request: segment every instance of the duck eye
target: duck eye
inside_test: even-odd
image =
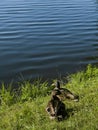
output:
[[[47,111],[50,112],[50,108],[47,108]]]

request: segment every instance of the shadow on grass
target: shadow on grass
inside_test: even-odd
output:
[[[62,121],[66,120],[72,116],[73,116],[75,112],[74,108],[68,108],[67,110],[66,108],[64,112],[63,110],[63,114],[58,115],[56,119],[58,121]]]

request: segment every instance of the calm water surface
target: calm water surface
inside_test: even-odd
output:
[[[71,73],[77,71],[81,69],[89,63],[94,64],[98,63],[98,0],[2,0],[0,3],[0,81],[5,81],[7,82],[13,80],[18,81],[22,74],[25,79],[41,77],[48,79],[56,78],[61,75],[65,76],[67,73]]]

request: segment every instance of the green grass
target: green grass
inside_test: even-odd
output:
[[[76,94],[78,94],[80,98],[80,102],[75,102],[67,100],[65,101],[64,102],[69,112],[69,118],[60,122],[59,122],[55,120],[50,120],[48,115],[45,110],[46,105],[50,98],[50,94],[53,87],[49,86],[48,82],[41,82],[40,80],[36,81],[33,84],[28,81],[21,83],[19,88],[17,91],[11,90],[12,86],[11,83],[9,86],[7,90],[3,82],[1,89],[0,90],[0,130],[98,130],[98,69],[97,67],[93,67],[90,65],[88,65],[87,69],[84,71],[79,72],[75,74],[70,75],[67,77],[68,83],[61,86],[67,88]]]

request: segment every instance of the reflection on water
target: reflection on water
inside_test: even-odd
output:
[[[20,75],[23,75],[25,79],[36,78],[41,76],[46,79],[46,78],[50,79],[55,78],[61,75],[65,75],[68,73],[74,72],[85,67],[89,63],[94,64],[98,64],[98,11],[97,7],[98,7],[97,1],[89,0],[69,0],[71,1],[65,0],[45,0],[47,1],[39,0],[27,0],[29,1],[21,0],[5,0],[0,3],[0,81],[4,80],[8,82],[13,79],[15,80],[19,80]]]

